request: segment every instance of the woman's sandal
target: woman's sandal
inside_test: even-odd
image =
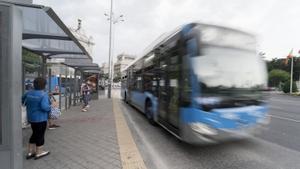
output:
[[[46,156],[50,154],[50,152],[49,151],[45,151],[39,154],[36,154],[34,158],[36,160]]]
[[[27,160],[32,158],[36,156],[36,154],[34,153],[28,153],[26,156],[26,158]]]

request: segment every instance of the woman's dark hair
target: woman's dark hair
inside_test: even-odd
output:
[[[46,85],[46,80],[45,79],[41,77],[37,77],[34,81],[33,83],[34,85],[34,89],[37,90],[44,90]]]

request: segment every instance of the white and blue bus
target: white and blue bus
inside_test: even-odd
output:
[[[256,48],[256,41],[255,36],[246,32],[226,27],[199,23],[192,23],[183,26],[168,34],[163,36],[146,51],[142,56],[137,59],[123,71],[121,95],[125,101],[143,112],[151,123],[157,123],[177,137],[188,143],[215,143],[227,140],[243,138],[250,136],[257,131],[264,125],[268,124],[269,118],[267,111],[267,107],[262,89],[267,86],[267,79],[266,66],[263,60],[257,55]]]

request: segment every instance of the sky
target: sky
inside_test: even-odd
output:
[[[276,58],[285,58],[293,47],[294,55],[298,55],[298,50],[300,50],[300,44],[298,38],[300,38],[300,9],[299,11],[300,1],[296,0],[225,0],[125,0],[114,0],[114,15],[116,19],[119,15],[124,15],[124,22],[120,21],[114,25],[114,44],[113,51],[114,61],[118,54],[124,53],[134,55],[138,55],[160,35],[186,23],[197,21],[202,22],[228,26],[248,31],[257,35],[258,43],[258,51],[264,52],[267,59]],[[93,52],[94,62],[100,64],[108,61],[109,27],[109,22],[104,14],[110,12],[110,0],[33,0],[34,4],[38,4],[51,7],[58,15],[67,26],[77,28],[77,19],[81,19],[83,29],[88,36],[93,36],[95,44]]]

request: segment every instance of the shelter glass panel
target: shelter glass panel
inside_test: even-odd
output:
[[[24,38],[22,42],[24,47],[40,55],[45,55],[68,54],[82,54],[83,52],[80,45],[73,41],[69,35],[69,30],[59,19],[55,17],[55,13],[53,12],[51,8],[43,7],[29,7],[19,6],[18,8],[22,11],[23,19],[23,32]]]
[[[2,143],[2,127],[3,129],[2,122],[2,99],[3,81],[2,77],[3,77],[2,75],[4,71],[4,67],[1,65],[4,63],[3,48],[4,36],[7,34],[4,34],[4,29],[3,18],[3,14],[1,10],[0,13],[0,36],[1,34],[0,39],[0,62],[1,60],[0,65],[1,63],[0,68],[1,69],[0,76],[0,146]]]
[[[24,32],[33,32],[43,34],[53,34],[63,36],[67,36],[65,33],[50,16],[48,16],[45,10],[39,8],[19,7],[21,9],[23,16],[23,28]]]
[[[5,97],[4,95],[6,87],[4,87],[6,81],[3,79],[6,77],[7,69],[6,62],[7,64],[7,58],[4,58],[8,56],[8,43],[9,27],[8,17],[9,19],[8,13],[8,9],[4,7],[0,6],[0,145],[2,145],[4,141],[5,137],[4,132],[5,131],[4,127],[4,117],[5,107],[3,103],[5,101]]]
[[[39,50],[46,50],[44,51],[52,50],[56,50],[61,51],[61,50],[73,52],[82,52],[80,48],[72,41],[61,40],[43,39],[26,39],[28,40],[23,40],[23,46],[30,49]]]

